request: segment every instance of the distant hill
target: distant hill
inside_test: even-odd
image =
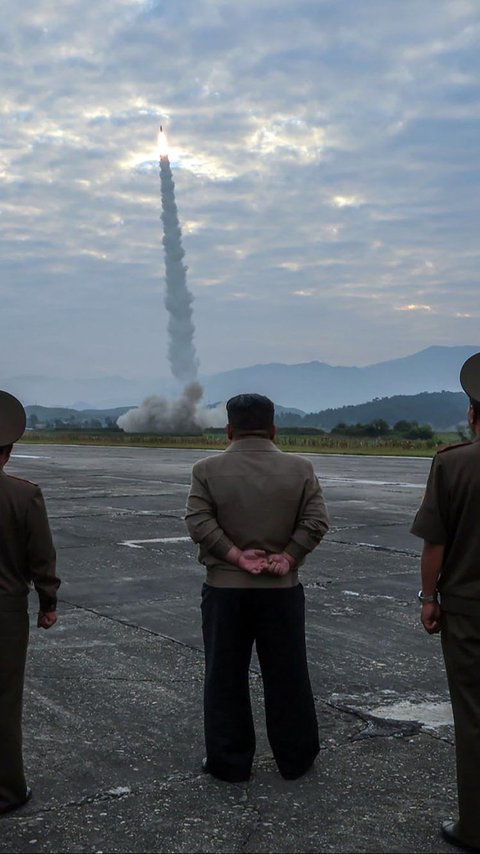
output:
[[[78,410],[73,408],[63,407],[49,407],[33,405],[27,405],[25,408],[27,415],[27,426],[40,426],[53,425],[57,422],[79,426],[86,426],[94,421],[99,421],[101,426],[105,426],[109,421],[115,424],[119,416],[125,413],[130,407],[120,407],[109,409],[86,409]]]
[[[461,366],[467,357],[480,350],[479,345],[453,347],[435,346],[406,357],[360,367],[333,366],[319,361],[289,365],[280,363],[256,365],[200,377],[205,389],[204,399],[207,404],[227,400],[230,396],[247,391],[262,393],[290,408],[311,412],[349,405],[354,405],[377,398],[418,394],[422,392],[460,391],[458,376]],[[148,395],[157,394],[171,398],[178,395],[179,387],[172,379],[129,380],[122,377],[80,378],[66,379],[36,376],[20,376],[0,379],[0,387],[18,396],[24,405],[35,405],[67,407],[79,410],[130,407],[137,405]]]
[[[420,424],[429,424],[436,430],[455,430],[460,425],[465,425],[468,402],[464,392],[444,392],[437,393],[423,393],[412,396],[400,395],[378,399],[362,404],[328,409],[315,413],[309,413],[303,417],[281,414],[277,419],[278,426],[317,427],[329,431],[340,422],[348,425],[357,423],[366,424],[378,419],[384,419],[391,427],[399,420],[416,421]]]
[[[229,396],[248,390],[267,395],[273,399],[310,412],[346,405],[363,403],[377,397],[391,397],[397,395],[413,395],[423,392],[460,391],[459,374],[463,362],[480,348],[474,345],[457,347],[431,347],[407,357],[361,367],[336,367],[317,361],[293,365],[278,364],[258,365],[217,374],[204,380],[206,399],[225,399]]]

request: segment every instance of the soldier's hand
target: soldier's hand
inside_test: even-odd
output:
[[[37,628],[49,629],[56,623],[57,619],[57,615],[55,611],[45,612],[39,611],[37,621]]]
[[[441,624],[440,620],[441,616],[441,609],[438,602],[434,602],[432,603],[424,603],[421,612],[421,621],[426,631],[430,634],[438,633],[441,628]]]
[[[238,561],[238,567],[253,574],[259,574],[267,567],[266,552],[260,549],[249,549],[243,551]]]

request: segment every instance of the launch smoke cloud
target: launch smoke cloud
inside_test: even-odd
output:
[[[220,405],[211,409],[204,408],[199,405],[203,394],[202,386],[195,382],[187,385],[178,399],[171,402],[162,397],[154,395],[146,398],[138,408],[131,410],[119,417],[117,425],[127,432],[176,433],[199,432],[203,427],[222,426],[226,423],[226,414],[224,405]]]

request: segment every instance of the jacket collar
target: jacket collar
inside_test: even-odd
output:
[[[271,440],[255,436],[247,436],[233,440],[226,450],[228,452],[254,451],[269,452],[280,452],[280,450]]]

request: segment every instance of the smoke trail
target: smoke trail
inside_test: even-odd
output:
[[[182,236],[175,199],[174,184],[168,155],[161,155],[160,165],[163,235],[166,281],[165,305],[169,314],[168,327],[169,338],[168,355],[173,375],[180,380],[190,382],[196,379],[198,364],[193,339],[195,330],[192,319],[192,307],[193,297],[186,284],[186,273],[187,269],[182,260],[185,254],[182,244]]]
[[[224,426],[226,422],[226,415],[225,406],[221,404],[211,409],[207,409],[199,406],[203,393],[203,387],[198,383],[194,382],[187,385],[178,399],[171,403],[162,397],[154,395],[147,397],[138,408],[130,410],[118,418],[117,425],[126,432],[178,433],[198,432],[204,427]]]
[[[169,315],[168,324],[168,356],[172,372],[177,379],[188,383],[178,400],[171,403],[165,398],[154,395],[146,398],[138,408],[129,411],[117,419],[118,426],[127,432],[199,432],[203,427],[224,426],[226,422],[225,406],[220,405],[213,409],[202,408],[199,404],[203,394],[203,387],[196,381],[198,362],[193,341],[195,331],[192,316],[193,297],[186,284],[186,265],[182,264],[185,253],[182,244],[182,237],[175,198],[175,190],[168,155],[163,152],[160,156],[160,165],[163,235],[166,287],[165,304]],[[161,143],[167,143],[161,127]]]

